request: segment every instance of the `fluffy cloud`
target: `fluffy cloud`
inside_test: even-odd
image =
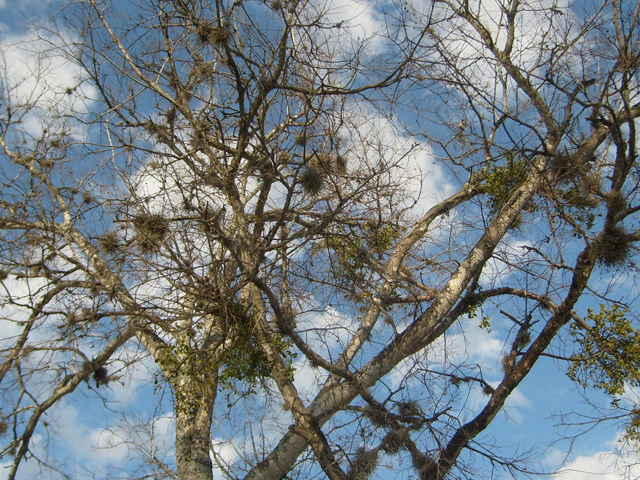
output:
[[[3,102],[14,109],[18,115],[22,115],[21,124],[26,132],[37,137],[46,129],[56,128],[69,130],[76,135],[82,135],[79,125],[72,126],[66,121],[63,128],[60,119],[67,118],[74,114],[84,114],[89,110],[92,100],[96,95],[96,89],[85,82],[86,78],[81,67],[70,60],[65,54],[60,39],[45,36],[39,37],[32,33],[19,35],[5,35],[0,43],[0,71],[5,79]],[[66,39],[72,44],[71,39]]]
[[[557,474],[553,475],[553,480],[628,480],[640,478],[640,459],[637,454],[621,458],[617,453],[610,451],[601,451],[588,456],[581,455],[565,465]]]
[[[522,262],[525,254],[529,251],[525,248],[531,246],[531,242],[512,238],[508,239],[497,248],[492,257],[488,260],[483,269],[480,281],[483,286],[493,286],[503,284],[516,270],[514,266]]]
[[[587,452],[578,450],[568,454],[554,448],[550,449],[546,456],[546,463],[557,472],[550,476],[549,480],[634,480],[640,478],[640,453],[635,445],[631,445],[623,439],[621,431],[613,440],[605,442],[591,449]]]

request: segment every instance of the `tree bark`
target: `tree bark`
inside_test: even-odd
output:
[[[175,387],[176,397],[176,431],[175,435],[176,461],[178,476],[180,480],[213,480],[212,463],[210,454],[212,414],[217,390],[217,374],[214,373],[211,379],[203,379],[200,375],[194,376],[180,376]]]

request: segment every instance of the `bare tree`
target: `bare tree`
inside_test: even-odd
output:
[[[2,343],[2,429],[9,440],[1,454],[12,457],[11,480],[29,457],[65,474],[33,446],[34,436],[47,431],[44,416],[68,395],[91,391],[109,403],[109,389],[137,368],[154,368],[156,388],[170,387],[175,418],[175,462],[155,447],[154,426],[126,418],[128,428],[111,433],[115,442],[138,445],[141,463],[127,474],[141,478],[211,479],[214,466],[229,478],[272,479],[318,474],[341,480],[370,478],[384,458],[409,467],[425,480],[470,475],[484,461],[511,471],[528,471],[527,463],[481,438],[510,395],[543,355],[558,357],[573,379],[616,396],[638,381],[633,287],[617,293],[620,283],[589,282],[594,271],[623,271],[628,282],[635,281],[635,244],[640,238],[637,221],[636,118],[640,115],[638,7],[633,1],[603,1],[586,11],[554,1],[530,0],[399,2],[377,12],[312,1],[226,2],[148,0],[139,6],[88,0],[71,3],[38,29],[34,55],[54,52],[79,70],[72,85],[50,85],[44,56],[34,79],[17,76],[5,60],[2,100],[1,276],[4,287],[4,320],[12,334]],[[481,366],[447,355],[443,343],[468,317],[499,332],[503,353],[498,381],[486,379]],[[227,463],[211,431],[225,421],[239,460]],[[603,305],[600,313],[578,314],[577,302],[586,296]],[[464,401],[475,392],[483,392],[483,408],[468,410]],[[630,408],[628,438],[637,438],[638,410]],[[300,372],[315,376],[316,389],[302,391]],[[388,375],[401,375],[395,388]],[[233,415],[246,419],[238,428]],[[514,231],[526,241],[514,243]]]

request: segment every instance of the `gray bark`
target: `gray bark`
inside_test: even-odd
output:
[[[189,377],[181,377],[176,388],[180,388],[176,397],[176,437],[175,442],[177,471],[179,480],[213,480],[212,463],[210,454],[211,444],[211,432],[212,416],[217,387],[217,379],[215,375],[210,379],[204,379],[199,376]]]

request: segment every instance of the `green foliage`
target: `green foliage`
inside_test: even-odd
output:
[[[483,330],[488,333],[491,333],[492,330],[491,321],[490,317],[482,317],[481,321],[478,326]],[[470,313],[468,317],[473,318]]]
[[[261,347],[259,342],[254,333],[255,326],[250,313],[240,302],[234,302],[225,309],[227,318],[225,320],[232,343],[221,360],[219,378],[222,387],[233,389],[236,381],[241,381],[250,387],[262,378],[268,378],[271,373],[271,365]],[[293,369],[292,364],[296,356],[291,342],[274,332],[272,339],[279,354],[284,358],[289,374],[293,379]]]
[[[193,349],[188,340],[184,339],[168,348],[164,355],[158,361],[164,375],[171,378],[179,376],[189,378],[194,381],[173,389],[175,400],[175,411],[183,413],[198,409],[195,403],[199,397],[198,392],[193,390],[198,390],[211,382],[211,378],[215,377],[218,367],[211,359],[208,353],[204,351],[194,354]],[[161,382],[156,379],[157,384]]]
[[[619,397],[625,393],[625,385],[636,387],[640,386],[640,330],[633,328],[630,321],[625,316],[629,311],[614,305],[611,309],[602,304],[597,315],[590,308],[586,320],[593,324],[592,328],[587,330],[574,323],[571,328],[571,333],[580,347],[580,352],[572,357],[572,361],[567,375],[582,386],[602,389],[609,395]],[[624,436],[625,440],[640,445],[640,407],[636,406],[627,413],[628,420]],[[617,398],[611,405],[619,406]]]
[[[628,424],[625,428],[625,438],[629,441],[640,445],[640,408],[634,408],[630,413],[630,420]]]
[[[462,308],[461,315],[467,315],[469,319],[474,319],[478,317],[478,312],[482,313],[481,307],[486,300],[486,295],[482,293],[480,287],[478,287],[478,292],[472,295],[468,295],[461,303]],[[479,327],[489,332],[491,331],[491,318],[482,316]]]
[[[530,166],[528,162],[524,160],[514,160],[513,155],[509,155],[505,165],[494,165],[484,174],[483,179],[486,185],[489,198],[488,205],[493,216],[505,205],[513,191],[525,181],[530,170]]]
[[[624,316],[629,312],[615,305],[610,309],[602,303],[599,314],[589,309],[586,321],[593,326],[588,330],[576,324],[572,325],[570,332],[580,349],[578,353],[572,356],[572,361],[567,373],[569,377],[584,387],[591,387],[602,389],[609,395],[622,395],[625,391],[625,383],[634,386],[640,385],[640,331],[633,328],[630,321]]]
[[[255,385],[255,382],[262,378],[269,378],[271,374],[271,366],[266,356],[255,337],[246,332],[235,339],[233,346],[229,348],[222,362],[219,378],[223,388],[234,389],[235,381],[241,381],[248,386]],[[292,364],[297,355],[293,349],[292,343],[280,336],[274,335],[274,342],[278,351],[285,361],[290,379],[293,380],[294,369]]]
[[[372,221],[364,224],[360,235],[350,234],[347,239],[343,236],[334,236],[326,239],[325,246],[336,253],[338,269],[335,275],[345,278],[358,278],[360,270],[366,267],[372,258],[380,258],[387,252],[402,233],[395,225],[389,222],[379,222]]]
[[[201,321],[194,321],[182,327],[187,329],[179,341],[170,347],[159,362],[165,376],[174,377],[186,377],[196,381],[189,383],[196,389],[209,384],[216,374],[221,388],[243,394],[252,392],[257,382],[261,379],[269,378],[271,374],[271,365],[261,347],[259,341],[254,334],[255,327],[249,310],[240,302],[227,299],[226,304],[214,309],[203,307],[210,313]],[[225,340],[228,345],[222,358],[207,350],[199,350],[194,346],[197,342],[196,338],[204,338],[207,324],[214,315],[227,331]],[[291,379],[294,371],[292,364],[297,355],[293,349],[292,343],[281,336],[273,333],[272,338],[279,353],[283,357]],[[176,409],[186,410],[194,406],[190,403],[199,396],[183,384],[180,389],[173,389],[176,400]],[[237,384],[242,384],[242,393],[238,389]]]
[[[365,225],[365,240],[370,251],[377,255],[381,255],[391,248],[393,242],[399,238],[401,232],[393,225],[389,223],[378,224],[375,222],[370,222]]]
[[[610,308],[602,304],[597,314],[590,309],[585,320],[593,327],[587,329],[575,323],[571,327],[571,335],[576,341],[579,347],[579,352],[573,356],[567,374],[572,379],[584,387],[591,387],[603,390],[609,395],[618,397],[624,394],[626,385],[634,387],[640,386],[640,330],[634,328],[626,317],[628,311],[616,305]],[[640,444],[640,410],[637,406],[628,413],[629,421],[625,428],[625,440]],[[614,401],[615,406],[619,403]]]

